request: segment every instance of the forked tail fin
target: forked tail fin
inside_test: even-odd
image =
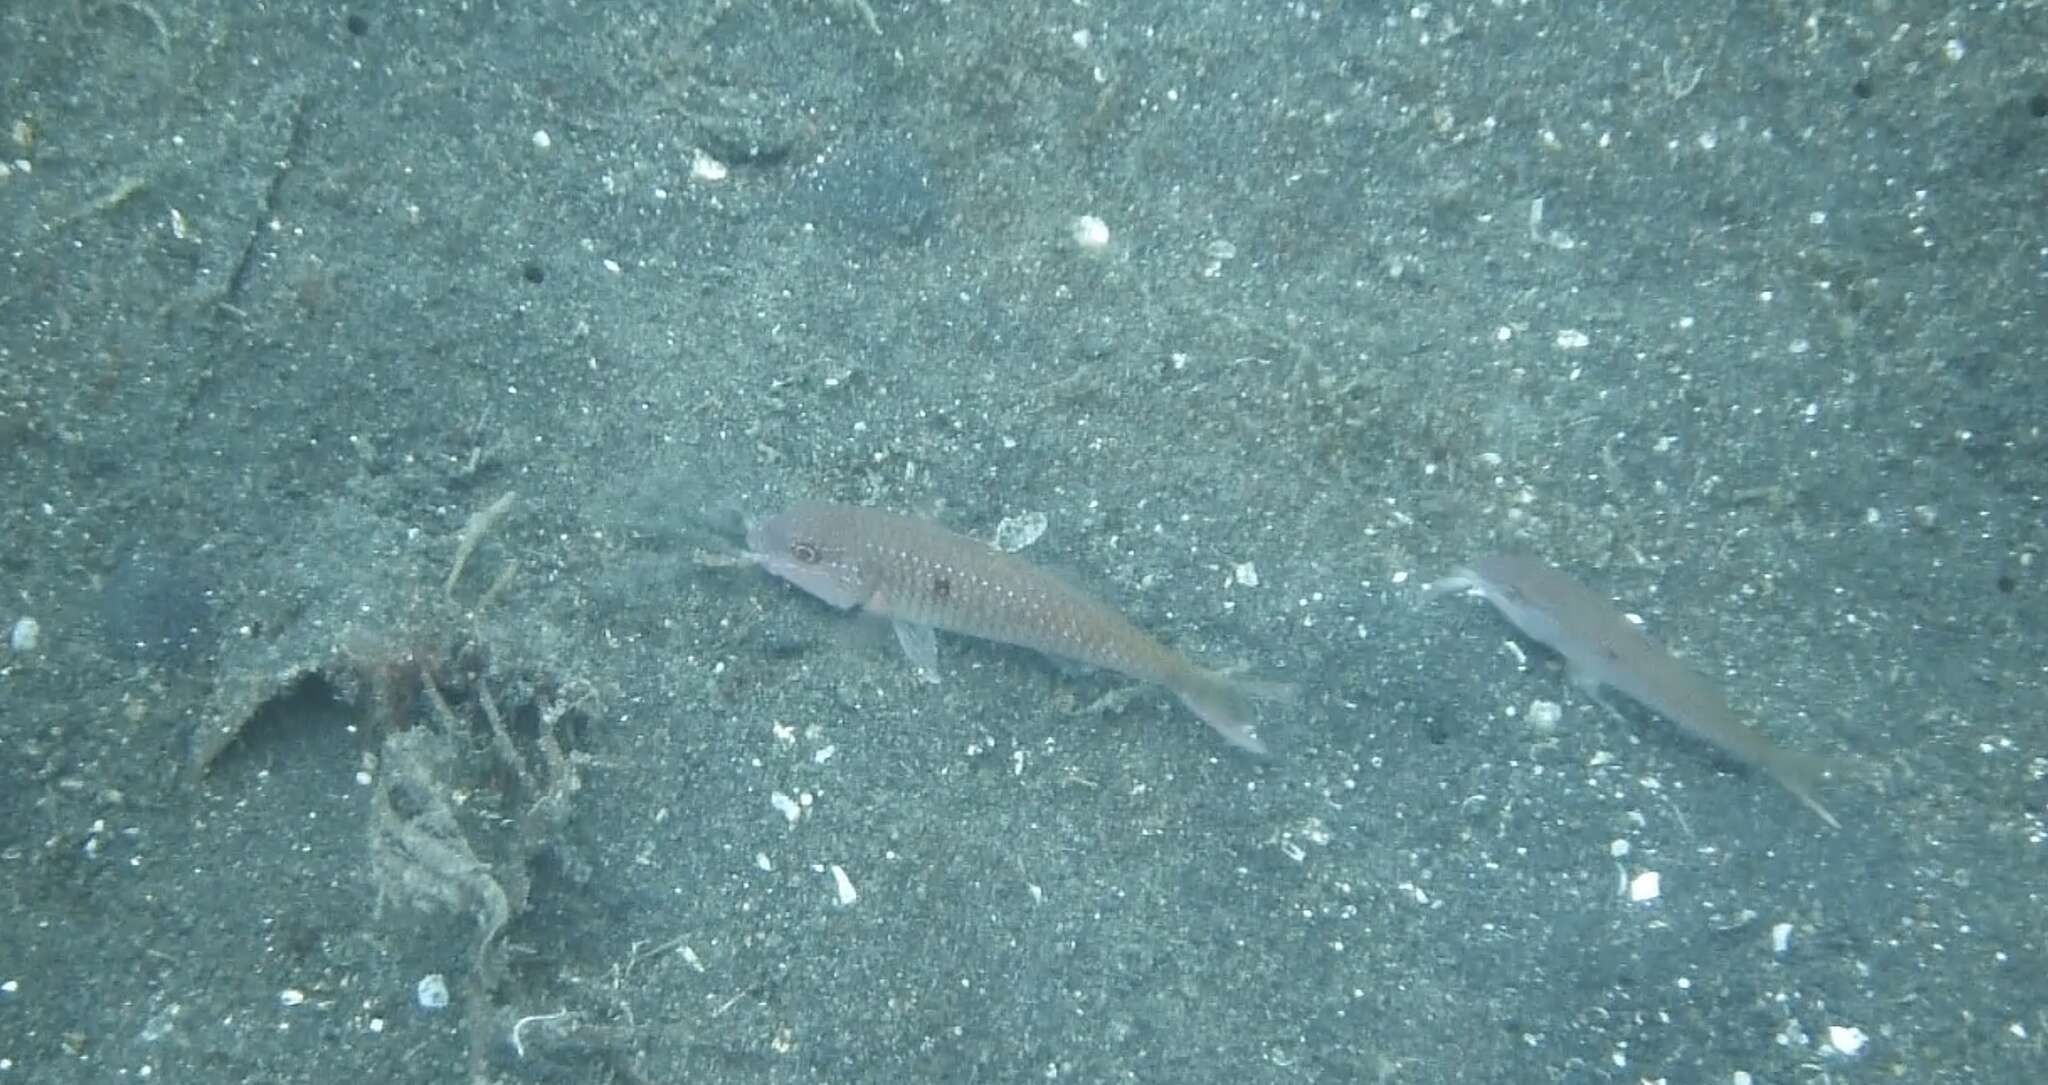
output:
[[[1291,702],[1298,697],[1298,689],[1294,684],[1256,679],[1191,668],[1188,674],[1171,684],[1171,688],[1187,707],[1234,746],[1260,755],[1268,752],[1255,733],[1257,714],[1255,706],[1257,702]]]

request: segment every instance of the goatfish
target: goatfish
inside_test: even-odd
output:
[[[1815,785],[1825,773],[1817,759],[1781,749],[1761,732],[1745,724],[1716,687],[1646,635],[1604,597],[1546,563],[1530,556],[1508,554],[1485,557],[1426,587],[1424,601],[1460,590],[1481,596],[1524,634],[1562,655],[1571,681],[1596,701],[1613,710],[1601,696],[1602,689],[1616,690],[1702,739],[1769,774],[1830,826],[1839,829],[1839,821],[1815,798]]]
[[[936,629],[1017,646],[1163,686],[1233,746],[1255,753],[1267,752],[1256,733],[1255,702],[1292,699],[1292,685],[1241,677],[1199,667],[1137,627],[1120,612],[1065,583],[1061,578],[996,548],[928,521],[866,507],[807,501],[748,525],[744,558],[838,609],[858,608],[889,622],[903,651],[928,681],[937,681]]]

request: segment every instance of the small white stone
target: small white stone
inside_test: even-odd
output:
[[[539,150],[545,151],[551,148],[552,142],[551,137],[545,129],[536,129],[531,137],[532,145]]]
[[[1850,1026],[1832,1025],[1827,1028],[1827,1039],[1826,1046],[1829,1053],[1846,1058],[1852,1058],[1860,1054],[1868,1042],[1868,1036],[1860,1029]]]
[[[1556,729],[1562,717],[1562,706],[1557,702],[1545,699],[1534,699],[1528,707],[1525,717],[1529,726],[1537,731],[1550,731]]]
[[[840,906],[850,906],[858,900],[858,893],[849,877],[841,866],[834,864],[829,869],[834,880],[837,901]]]
[[[303,991],[295,988],[288,988],[279,993],[279,1001],[282,1006],[289,1007],[294,1007],[304,1004],[306,1000],[306,996]]]
[[[450,994],[445,975],[438,973],[431,973],[424,976],[417,982],[415,992],[416,1002],[423,1010],[434,1011],[444,1009],[450,1004]]]
[[[1774,954],[1781,955],[1787,952],[1793,930],[1792,924],[1785,922],[1781,922],[1774,925],[1771,929],[1771,941]]]
[[[1661,892],[1661,875],[1655,871],[1644,871],[1634,876],[1629,882],[1628,895],[1631,902],[1644,903],[1657,899]]]
[[[783,815],[789,824],[794,825],[799,821],[803,813],[802,805],[790,796],[778,790],[772,793],[770,797],[771,804]]]
[[[1075,244],[1084,251],[1098,252],[1107,248],[1112,240],[1109,228],[1104,220],[1094,215],[1081,215],[1073,219],[1070,225],[1071,235]]]
[[[1254,562],[1234,563],[1233,580],[1235,584],[1249,588],[1256,588],[1259,584],[1259,576]]]
[[[27,654],[35,652],[40,647],[40,625],[34,618],[24,616],[13,625],[9,641],[12,651],[17,654]]]

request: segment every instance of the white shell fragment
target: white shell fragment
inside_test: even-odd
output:
[[[36,619],[29,617],[22,617],[13,625],[9,640],[11,650],[16,654],[29,654],[35,652],[40,645],[40,626]]]
[[[691,173],[692,177],[700,182],[715,183],[726,180],[729,175],[729,169],[724,163],[703,150],[692,150]]]
[[[858,899],[858,893],[849,877],[841,866],[834,864],[828,868],[834,880],[837,902],[841,907],[853,905]]]
[[[1043,536],[1048,526],[1048,517],[1042,512],[1028,511],[1002,519],[995,529],[994,544],[997,548],[1006,552],[1018,552],[1030,546]]]
[[[785,793],[778,790],[773,792],[770,797],[771,804],[783,815],[788,823],[793,826],[800,820],[803,812],[801,804],[796,800]]]

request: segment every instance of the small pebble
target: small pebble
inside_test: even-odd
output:
[[[421,1009],[431,1011],[445,1009],[450,1003],[450,993],[445,976],[439,973],[430,973],[420,979],[416,985],[416,1000]]]
[[[1043,536],[1048,526],[1048,517],[1042,512],[1029,511],[1005,518],[998,524],[994,534],[994,545],[1001,550],[1014,553],[1029,547]]]
[[[1661,892],[1661,879],[1659,873],[1654,871],[1646,871],[1636,875],[1628,884],[1628,894],[1630,901],[1638,903],[1646,903],[1657,899]]]
[[[1085,252],[1099,252],[1108,248],[1111,240],[1110,229],[1104,220],[1094,215],[1080,215],[1071,220],[1070,233],[1074,244]]]
[[[1832,1025],[1827,1028],[1828,1037],[1826,1046],[1830,1053],[1845,1058],[1854,1058],[1862,1052],[1868,1041],[1868,1036],[1861,1029],[1850,1026]]]

